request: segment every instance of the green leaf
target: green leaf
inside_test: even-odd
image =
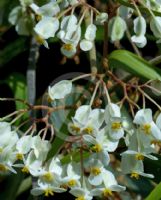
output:
[[[26,80],[24,76],[22,74],[18,73],[14,73],[10,75],[5,81],[5,82],[11,89],[14,95],[14,98],[23,99],[21,100],[26,100],[27,94],[26,96],[27,91]],[[17,110],[25,108],[25,105],[22,103],[17,101],[16,104],[16,108]]]
[[[22,181],[20,185],[16,194],[16,196],[18,196],[30,188],[32,184],[32,179],[30,175],[29,177],[28,177]]]
[[[145,200],[160,200],[161,198],[161,181],[150,194]]]
[[[142,58],[141,58],[134,54],[126,50],[115,50],[117,51],[113,51],[109,56],[109,64],[110,68],[121,68],[135,75],[148,80],[161,80],[161,73],[159,73],[159,70],[155,67]]]
[[[15,57],[26,50],[27,50],[26,41],[26,39],[24,38],[20,38],[11,43],[7,46],[1,51],[0,52],[0,67],[2,67],[10,61]]]

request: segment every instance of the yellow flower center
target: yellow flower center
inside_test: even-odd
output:
[[[20,170],[24,173],[29,174],[29,170],[27,166],[25,166]]]
[[[91,173],[95,176],[99,175],[101,172],[100,168],[96,167],[92,167],[91,169]]]
[[[51,182],[53,180],[53,176],[52,173],[48,172],[43,175],[43,179],[45,179],[45,181]]]
[[[73,49],[73,45],[71,44],[64,44],[63,47],[65,50],[70,51]]]
[[[6,166],[2,164],[0,164],[0,172],[6,172],[8,170]]]
[[[85,200],[84,196],[79,196],[81,197],[78,197],[74,200]]]
[[[111,126],[112,130],[116,131],[120,129],[121,129],[122,125],[121,122],[113,122]]]
[[[91,127],[86,127],[83,131],[89,134],[92,134],[93,132],[93,128]]]
[[[45,190],[44,193],[45,196],[48,197],[51,195],[52,197],[54,194],[54,192],[50,189],[49,188]]]
[[[103,196],[107,198],[110,196],[113,196],[113,194],[111,190],[107,188],[103,190]]]
[[[145,134],[147,134],[147,135],[151,133],[151,125],[149,124],[144,124],[142,128]]]
[[[132,172],[130,176],[132,178],[134,178],[138,180],[139,178],[139,174],[136,172]]]
[[[23,160],[23,154],[19,153],[17,153],[16,156],[17,160]]]
[[[102,148],[100,144],[97,144],[92,147],[91,148],[92,151],[97,152],[97,153],[102,151]]]
[[[72,187],[76,185],[76,180],[73,179],[69,181],[68,184],[71,188]]]
[[[143,155],[140,153],[139,153],[135,155],[135,159],[138,160],[144,160],[144,155]]]
[[[80,128],[73,124],[72,126],[71,124],[71,130],[77,133],[81,132],[80,131]]]
[[[37,21],[40,21],[42,18],[42,16],[37,14],[36,16],[35,16]]]

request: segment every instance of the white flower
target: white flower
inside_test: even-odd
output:
[[[137,160],[134,155],[124,154],[123,156],[122,154],[121,164],[121,168],[123,173],[126,174],[131,174],[131,177],[137,179],[139,179],[139,176],[142,176],[150,178],[154,178],[155,177],[151,174],[144,173],[144,168],[142,160]]]
[[[34,3],[30,4],[30,7],[36,14],[41,16],[42,17],[52,17],[56,15],[56,14],[60,12],[60,9],[56,1],[52,0],[52,2],[46,4],[40,7],[38,6]]]
[[[39,137],[41,136],[36,135],[38,136],[34,136],[32,139],[31,147],[34,151],[34,153],[37,159],[45,160],[48,152],[50,150],[51,146],[50,142],[47,140],[43,140]]]
[[[48,91],[49,96],[51,100],[59,99],[63,99],[66,95],[70,94],[72,90],[72,82],[68,80],[64,80],[60,81],[52,86],[49,86]]]
[[[18,141],[16,145],[16,151],[17,149],[16,154],[17,159],[23,160],[21,159],[23,159],[23,155],[28,153],[30,151],[32,142],[32,136],[28,135],[29,136],[22,136]]]
[[[90,164],[90,174],[88,178],[89,183],[92,185],[98,186],[98,185],[102,184],[103,180],[103,176],[104,176],[106,170],[105,169],[103,165],[99,160],[91,159],[89,166]]]
[[[9,20],[8,18],[9,22],[13,25],[16,25],[18,21],[20,16],[21,16],[22,12],[22,10],[21,6],[18,6],[16,7],[11,11],[9,15]]]
[[[62,168],[59,158],[55,158],[55,156],[52,160],[47,163],[46,162],[46,166],[39,170],[37,175],[35,176],[39,176],[40,180],[40,181],[50,183],[50,184],[55,183],[59,183],[60,177],[62,173]]]
[[[109,103],[106,108],[105,113],[105,123],[106,121],[108,132],[107,130],[109,137],[113,140],[118,140],[123,137],[124,133],[124,129],[123,128],[121,114],[119,106],[115,105],[117,104]]]
[[[117,104],[111,103],[110,103],[106,106],[105,113],[105,122],[108,124],[110,120],[111,117],[115,117],[120,118],[121,117],[121,113],[120,108]]]
[[[76,47],[80,39],[81,35],[81,29],[80,25],[77,24],[78,21],[75,15],[70,15],[65,17],[64,17],[62,21],[60,26],[61,30],[59,31],[57,35],[59,39],[60,38],[65,44],[72,44]]]
[[[5,122],[0,122],[0,152],[2,152],[5,147],[13,147],[16,143],[18,140],[18,136],[16,132],[15,131],[11,131],[11,127],[9,123]],[[11,139],[12,137],[12,141]]]
[[[37,175],[41,168],[42,164],[42,160],[37,159],[35,156],[34,152],[32,151],[31,150],[26,159],[24,157],[23,159],[23,163],[25,164],[16,164],[13,166],[18,167],[22,167],[22,170],[20,170],[24,173],[31,174],[34,176],[38,176]]]
[[[72,14],[72,15],[65,16],[62,21],[60,27],[62,32],[63,31],[64,33],[69,31],[71,30],[74,31],[76,29],[78,20],[76,16]]]
[[[92,190],[91,193],[94,196],[99,196],[104,198],[108,198],[112,196],[113,195],[112,192],[115,191],[117,192],[124,191],[126,188],[122,186],[118,185],[118,184],[114,176],[111,172],[106,170],[105,172],[104,170],[103,179],[103,185],[101,185],[101,186],[97,188]]]
[[[109,152],[114,152],[118,145],[118,141],[115,142],[110,140],[107,136],[106,131],[103,127],[96,135],[96,138],[90,135],[83,135],[83,138],[87,144],[92,144],[92,146],[90,146],[90,149],[96,154],[92,154],[92,157],[94,157],[98,159],[106,166],[109,164],[110,159],[108,153]]]
[[[81,35],[81,28],[77,23],[78,21],[75,15],[71,14],[72,15],[66,16],[64,17],[62,21],[60,26],[61,30],[58,32],[57,37],[61,39],[63,43],[65,43],[61,48],[61,53],[67,57],[69,58],[74,56],[75,55],[77,50],[76,47],[80,39]]]
[[[152,118],[152,110],[150,109],[143,109],[139,110],[136,114],[134,118],[134,123],[140,125],[140,129],[143,133],[147,135],[147,137],[152,135],[156,140],[161,140],[161,132],[154,122]]]
[[[87,51],[91,50],[93,46],[93,42],[85,39],[84,39],[80,41],[80,46],[81,50],[86,51]]]
[[[153,16],[150,22],[150,27],[153,33],[156,38],[161,38],[161,17],[157,16],[154,17]]]
[[[61,188],[57,185],[53,185],[45,183],[39,182],[38,180],[38,186],[32,189],[31,192],[32,195],[37,196],[44,194],[44,196],[49,197],[49,196],[53,196],[55,192],[56,193],[61,193],[66,191],[65,189]]]
[[[102,24],[108,20],[108,14],[103,12],[101,13],[99,13],[96,17],[96,23],[102,25],[104,25]]]
[[[132,42],[136,43],[137,47],[142,48],[147,44],[147,40],[145,36],[143,35],[141,35],[137,36],[135,35],[131,37]]]
[[[123,20],[120,16],[116,16],[109,20],[109,34],[111,38],[111,40],[112,42],[122,39],[122,38],[127,27],[125,22],[124,19]]]
[[[137,46],[141,48],[145,46],[147,42],[147,40],[145,36],[146,30],[146,23],[145,19],[141,16],[137,17],[134,21],[134,31],[136,35],[132,36],[131,39],[134,43],[136,43]]]
[[[80,170],[80,164],[75,163],[73,162],[74,163],[70,163],[67,165],[67,169],[65,165],[67,176],[65,176],[62,178],[61,179],[62,184],[65,185],[66,185],[71,188],[76,187],[80,187],[80,177],[81,179]]]
[[[61,53],[67,57],[69,58],[73,57],[76,53],[76,46],[74,44],[66,43],[68,44],[64,44],[61,48]]]
[[[104,110],[102,109],[95,109],[91,110],[91,107],[88,105],[81,105],[77,110],[74,117],[72,119],[73,123],[70,123],[68,127],[70,132],[75,135],[76,134],[84,133],[93,134],[93,133],[98,131],[98,130],[102,124],[104,119]]]
[[[9,171],[13,173],[18,173],[14,170],[13,165],[14,167],[14,163],[16,160],[14,156],[13,157],[14,149],[14,148],[10,146],[8,146],[4,148],[2,152],[0,152],[0,174],[5,174],[9,172]]]
[[[86,189],[88,188],[84,188],[77,187],[73,188],[72,188],[69,193],[70,193],[74,196],[77,197],[76,200],[92,200],[93,198],[90,193],[91,192]]]
[[[80,48],[84,51],[88,51],[91,50],[92,46],[93,48],[93,42],[95,39],[96,35],[96,31],[97,29],[95,25],[93,24],[92,24],[88,25],[88,26],[85,33],[85,39],[81,40],[80,44]]]
[[[39,21],[36,25],[34,29],[36,33],[44,39],[47,39],[51,37],[54,37],[57,30],[58,30],[59,26],[59,22],[57,18],[51,17],[43,17],[42,20]]]

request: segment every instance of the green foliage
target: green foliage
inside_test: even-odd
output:
[[[5,200],[15,200],[16,198],[16,192],[18,189],[21,182],[24,178],[24,176],[18,169],[18,173],[16,174],[12,174],[8,176],[7,177],[4,182],[3,187],[3,191],[0,192],[0,199]],[[1,187],[2,189],[2,186]]]
[[[145,200],[160,200],[161,198],[161,183],[159,183],[156,187]]]
[[[25,38],[21,37],[23,38],[19,38],[13,42],[8,44],[1,52],[0,50],[0,68],[2,67],[9,62],[18,55],[27,50],[26,42]]]
[[[121,68],[135,75],[148,80],[161,80],[161,76],[157,71],[159,70],[152,65],[142,58],[141,58],[134,54],[126,50],[115,50],[117,51],[113,51],[109,56],[109,66],[112,68]]]

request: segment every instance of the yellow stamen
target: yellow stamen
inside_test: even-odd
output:
[[[71,128],[73,132],[79,133],[80,132],[80,128],[73,124],[74,125],[71,125],[70,129]]]
[[[23,160],[23,154],[19,153],[17,153],[16,156],[17,160]]]
[[[151,125],[149,124],[144,124],[142,128],[145,134],[147,134],[147,135],[151,133]]]
[[[91,169],[91,173],[95,176],[99,175],[101,172],[100,168],[96,167],[92,167]]]
[[[70,51],[73,49],[73,45],[71,44],[64,44],[63,47],[65,50]]]
[[[134,178],[138,180],[139,178],[139,174],[136,172],[132,172],[130,176],[132,178]]]
[[[43,18],[42,17],[41,15],[37,15],[35,16],[37,21],[39,21]]]
[[[85,200],[84,196],[79,196],[81,197],[78,197],[74,200]]]
[[[20,170],[24,173],[29,174],[29,170],[27,166],[25,166]]]
[[[52,173],[48,172],[44,174],[43,177],[44,180],[50,182],[52,181],[54,177],[53,177]]]
[[[86,127],[83,131],[89,134],[92,134],[93,132],[93,128],[91,127]]]
[[[92,151],[97,152],[97,153],[102,151],[102,148],[100,144],[97,144],[91,147],[91,149]]]
[[[2,164],[0,164],[0,172],[6,172],[8,170],[6,166]]]
[[[54,194],[54,192],[50,189],[49,188],[45,190],[44,193],[45,196],[48,197],[51,195],[52,197]]]
[[[117,130],[121,129],[122,125],[121,122],[113,122],[111,126],[112,130],[118,131]]]
[[[144,155],[143,155],[140,153],[139,153],[135,155],[135,159],[138,160],[144,160]]]
[[[73,179],[69,181],[68,184],[71,188],[72,187],[76,185],[76,180]]]
[[[49,97],[51,96],[48,96],[47,100],[50,104],[53,100]]]
[[[113,194],[111,190],[107,188],[103,190],[103,196],[107,198],[110,196],[113,196]]]

